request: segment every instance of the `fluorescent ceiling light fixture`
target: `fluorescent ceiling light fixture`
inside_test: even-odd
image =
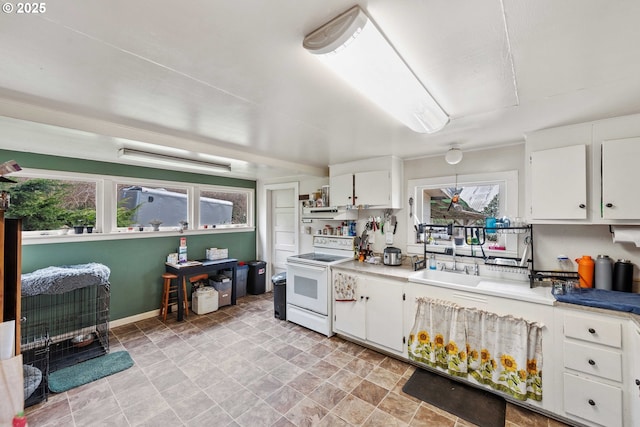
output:
[[[454,147],[453,147],[449,149],[445,155],[445,159],[448,164],[453,165],[460,163],[463,157],[463,153],[461,149]]]
[[[355,88],[385,111],[414,131],[421,133],[433,133],[443,128],[449,121],[449,117],[433,98],[374,23],[359,6],[355,6],[306,36],[303,42],[304,48],[317,55],[335,72]]]
[[[230,164],[198,160],[146,151],[128,148],[120,148],[118,152],[118,157],[126,158],[134,160],[138,160],[155,164],[177,167],[181,167],[209,172],[213,169],[227,171],[231,171],[231,167]]]

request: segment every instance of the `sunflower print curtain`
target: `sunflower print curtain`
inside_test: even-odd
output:
[[[540,324],[511,316],[503,316],[476,309],[465,309],[467,344],[469,350],[468,363],[469,375],[479,382],[508,394],[517,399],[522,400],[532,399],[538,401],[542,401],[542,328]]]
[[[542,325],[510,316],[502,316],[476,309],[461,307],[451,302],[426,298],[417,298],[417,306],[415,319],[408,343],[408,354],[410,359],[431,367],[440,369],[459,377],[473,377],[477,382],[506,393],[520,400],[532,399],[538,401],[542,400]]]
[[[418,304],[414,324],[409,340],[409,355],[411,359],[430,366],[440,368],[452,375],[467,377],[467,366],[465,326],[464,318],[461,307],[451,302],[426,298],[417,298]]]

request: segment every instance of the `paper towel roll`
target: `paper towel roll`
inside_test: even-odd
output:
[[[640,247],[640,227],[613,227],[613,243],[635,243],[636,247]]]

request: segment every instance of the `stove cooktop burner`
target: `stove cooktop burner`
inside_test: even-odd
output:
[[[338,255],[333,255],[321,253],[308,253],[304,254],[294,255],[292,258],[297,258],[305,260],[310,260],[320,262],[324,262],[329,263],[342,260],[348,257],[344,256]]]

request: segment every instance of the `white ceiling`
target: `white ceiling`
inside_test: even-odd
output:
[[[119,146],[176,147],[189,157],[207,154],[232,159],[232,175],[251,178],[324,174],[328,164],[390,154],[405,158],[443,154],[454,143],[467,150],[522,142],[526,131],[640,112],[640,24],[640,3],[636,0],[374,0],[358,2],[368,12],[452,119],[444,130],[432,135],[412,133],[344,84],[301,46],[305,35],[354,4],[340,0],[196,0],[179,2],[162,0],[125,0],[95,1],[60,0],[46,3],[46,12],[39,15],[0,14],[0,147],[71,156],[79,145],[87,148],[81,157],[119,162],[116,153]]]

